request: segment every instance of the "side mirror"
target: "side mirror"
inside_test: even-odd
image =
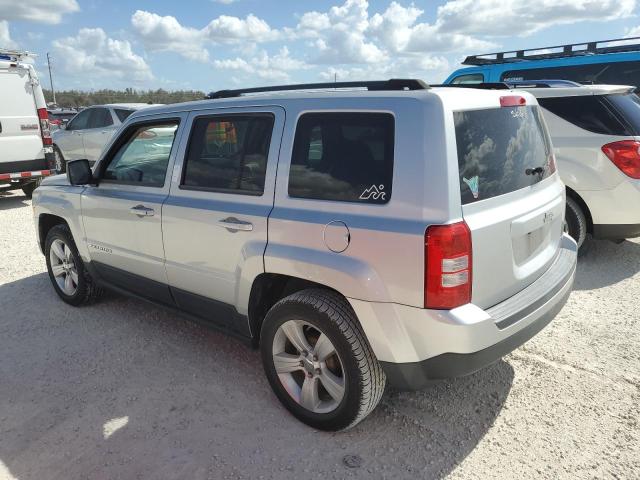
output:
[[[71,185],[85,185],[94,183],[92,172],[89,163],[88,159],[81,159],[68,162],[66,166],[68,180]]]

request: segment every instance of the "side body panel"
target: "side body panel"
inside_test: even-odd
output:
[[[162,121],[167,118],[178,118],[180,121],[170,155],[164,186],[160,187],[141,186],[105,181],[96,186],[88,186],[82,196],[82,211],[87,243],[91,261],[114,268],[166,285],[167,279],[164,263],[164,250],[162,238],[162,206],[169,192],[170,176],[187,115],[184,113],[170,117],[162,115],[145,117],[144,121]],[[100,161],[95,170],[99,171],[102,162],[108,162],[114,152],[109,151]],[[140,208],[151,209],[150,215],[142,216],[138,214]],[[112,151],[118,146],[116,142]]]
[[[275,106],[239,108],[215,108],[191,112],[187,123],[190,128],[194,121],[202,117],[212,118],[233,115],[274,115],[274,125],[268,155],[265,179],[264,193],[258,196],[216,191],[197,190],[180,186],[188,141],[182,143],[173,172],[170,195],[163,208],[163,232],[168,280],[179,304],[181,296],[184,303],[188,303],[192,295],[231,306],[242,315],[246,315],[251,287],[256,276],[264,272],[263,256],[267,243],[267,232],[268,218],[273,206],[275,180],[281,141],[285,120],[285,109]],[[219,222],[230,218],[245,223],[247,230],[229,230]]]
[[[442,105],[438,97],[432,95],[420,100],[405,98],[349,98],[340,102],[341,110],[334,109],[335,103],[318,100],[291,103],[287,110],[287,122],[280,155],[274,209],[269,220],[269,241],[265,255],[266,272],[296,276],[331,287],[348,297],[368,301],[391,302],[422,307],[424,300],[424,235],[426,226],[432,223],[445,223],[460,216],[459,200],[451,196],[451,185],[442,179],[456,179],[454,172],[448,170],[456,166],[446,161],[447,157]],[[392,114],[395,119],[395,140],[392,194],[387,204],[374,204],[294,198],[288,195],[288,180],[296,126],[300,115],[309,112],[371,112]],[[350,241],[345,251],[337,253],[328,248],[325,237],[332,234],[328,225],[340,221],[348,228]]]

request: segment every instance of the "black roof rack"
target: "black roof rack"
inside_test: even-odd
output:
[[[485,54],[469,56],[461,63],[465,65],[476,65],[476,66],[497,64],[512,63],[530,60],[540,60],[599,54],[632,52],[635,51],[640,51],[640,42],[619,44],[620,45],[605,45],[614,42],[628,42],[634,40],[640,40],[640,37],[630,37],[592,42],[588,42],[539,48],[490,53]],[[562,49],[561,51],[553,52],[544,52],[550,49]]]
[[[511,87],[520,88],[551,88],[574,87],[581,87],[581,84],[573,81],[567,80],[552,79],[550,80],[540,79],[542,80],[521,80],[515,81],[505,80],[504,83]]]
[[[454,84],[432,85],[432,87],[443,87],[466,88],[490,90],[505,90],[521,88],[549,88],[572,87],[578,87],[583,86],[579,83],[567,80],[527,80],[523,81],[512,81],[475,83],[461,84]]]
[[[444,84],[430,85],[434,88],[438,87],[447,88],[468,88],[488,90],[505,90],[511,88],[504,82],[485,82],[483,83],[472,83],[450,84]]]
[[[431,88],[424,81],[417,79],[391,79],[380,81],[367,81],[333,82],[285,85],[250,88],[231,90],[222,90],[210,93],[206,98],[211,99],[233,98],[246,94],[284,91],[303,90],[335,89],[354,88],[365,88],[370,91],[390,91],[413,90],[423,90]]]

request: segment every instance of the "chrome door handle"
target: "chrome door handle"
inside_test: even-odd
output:
[[[154,216],[155,212],[153,208],[146,207],[143,205],[138,205],[131,208],[130,208],[129,212],[140,217],[149,216]]]
[[[230,231],[253,231],[253,224],[242,220],[240,220],[234,217],[229,217],[219,221],[218,220],[217,225]]]

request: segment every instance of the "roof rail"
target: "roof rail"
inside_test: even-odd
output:
[[[230,90],[222,90],[211,93],[207,95],[206,99],[217,99],[238,97],[245,94],[286,91],[303,90],[343,89],[348,88],[365,88],[370,91],[390,91],[413,90],[423,90],[431,88],[424,81],[417,79],[391,79],[380,81],[363,81],[335,82],[283,85]]]
[[[0,60],[19,61],[25,58],[34,58],[36,55],[33,53],[26,51],[22,51],[6,49],[0,48]]]
[[[576,82],[565,80],[527,80],[523,81],[513,81],[493,82],[461,84],[454,84],[432,85],[432,87],[443,87],[468,88],[490,90],[505,90],[523,88],[549,88],[572,87],[581,87],[582,85]]]
[[[560,80],[556,79],[548,80],[540,79],[542,80],[523,80],[515,81],[505,80],[504,83],[511,87],[522,88],[551,88],[574,87],[581,87],[582,85],[577,82],[566,80]]]
[[[462,63],[465,65],[488,65],[520,62],[531,60],[540,60],[612,53],[619,53],[640,51],[640,42],[626,43],[635,40],[640,40],[640,37],[629,37],[591,42],[587,42],[538,48],[499,52],[468,56]],[[615,42],[626,42],[616,45],[606,45]],[[548,52],[549,49],[561,49],[560,51],[552,52]]]
[[[450,84],[443,84],[431,85],[431,87],[436,88],[468,88],[490,90],[506,90],[511,88],[507,83],[503,82],[484,82],[482,83],[472,83]]]

